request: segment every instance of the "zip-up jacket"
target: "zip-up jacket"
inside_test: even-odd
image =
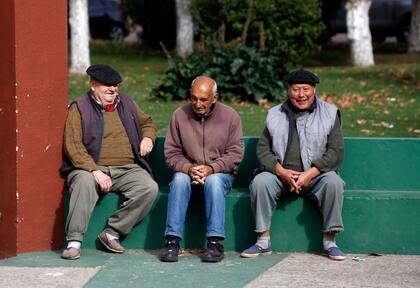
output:
[[[165,160],[168,166],[172,171],[188,173],[189,168],[195,165],[205,164],[211,166],[215,173],[227,173],[234,174],[243,156],[243,138],[241,122],[239,115],[234,109],[221,103],[215,103],[210,113],[206,116],[199,116],[195,114],[190,103],[175,110],[168,128],[164,146]]]

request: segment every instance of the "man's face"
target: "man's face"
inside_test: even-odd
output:
[[[102,105],[112,104],[114,101],[118,93],[118,85],[111,85],[105,84],[95,80],[90,80],[91,89],[93,92],[95,98],[102,103]]]
[[[207,115],[210,111],[212,104],[216,103],[217,99],[217,93],[213,97],[212,92],[211,86],[210,86],[205,83],[198,83],[192,87],[191,90],[191,95],[190,102],[191,100],[193,110],[196,114],[201,115]]]
[[[289,84],[288,92],[289,98],[291,102],[294,107],[300,110],[305,110],[309,108],[312,104],[314,102],[315,96],[315,89],[316,88],[311,85],[307,84],[291,84],[290,86]]]

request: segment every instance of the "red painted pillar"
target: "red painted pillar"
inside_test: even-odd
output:
[[[0,182],[0,258],[10,257],[23,252],[48,250],[60,248],[63,242],[63,181],[59,176],[58,172],[62,159],[62,137],[66,113],[68,89],[67,72],[67,0],[3,0],[0,12]]]

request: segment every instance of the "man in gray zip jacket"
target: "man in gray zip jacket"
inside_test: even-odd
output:
[[[272,215],[275,210],[277,201],[282,197],[290,193],[294,193],[316,201],[321,211],[323,218],[323,246],[325,254],[332,260],[344,260],[346,256],[335,243],[335,234],[343,230],[343,224],[341,215],[343,199],[344,183],[337,173],[338,168],[343,159],[344,147],[341,126],[340,111],[334,106],[316,97],[316,85],[319,81],[318,77],[310,71],[299,69],[291,72],[285,76],[284,80],[288,85],[288,100],[284,103],[270,109],[266,119],[266,125],[257,146],[257,156],[259,160],[262,172],[256,175],[249,187],[251,200],[251,206],[255,219],[258,238],[256,243],[241,253],[241,257],[249,258],[271,254],[270,229]]]

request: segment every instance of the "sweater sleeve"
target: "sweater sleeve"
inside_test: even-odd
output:
[[[143,135],[143,137],[147,137],[151,139],[154,143],[156,139],[157,135],[157,130],[155,125],[152,119],[152,117],[146,114],[141,110],[137,104],[136,103],[137,113],[139,118],[142,131]]]
[[[179,131],[178,122],[176,117],[176,113],[174,113],[171,119],[167,132],[165,139],[164,148],[165,160],[167,165],[169,169],[175,172],[181,172],[188,173],[189,168],[193,166],[192,162],[185,157],[183,151],[182,143],[180,138]]]
[[[268,171],[272,173],[276,173],[274,171],[275,167],[279,160],[277,156],[273,153],[272,148],[271,137],[270,135],[267,127],[265,127],[260,137],[258,142],[256,151],[258,160],[259,160],[262,169],[266,171]]]
[[[99,168],[92,157],[89,154],[83,144],[82,123],[81,116],[76,104],[72,104],[69,109],[65,127],[64,136],[64,150],[65,154],[72,164],[78,169],[89,171],[98,170]]]
[[[244,153],[243,136],[241,121],[239,115],[235,112],[231,123],[229,128],[228,135],[228,141],[225,147],[223,154],[212,162],[210,165],[215,173],[219,173],[221,172],[226,173],[230,173],[234,172],[241,161]]]
[[[315,166],[322,173],[324,173],[337,170],[342,162],[344,157],[344,141],[342,132],[341,127],[341,123],[340,112],[338,111],[336,116],[335,123],[329,135],[328,134],[327,145],[326,150],[321,157],[312,161],[312,166]]]

